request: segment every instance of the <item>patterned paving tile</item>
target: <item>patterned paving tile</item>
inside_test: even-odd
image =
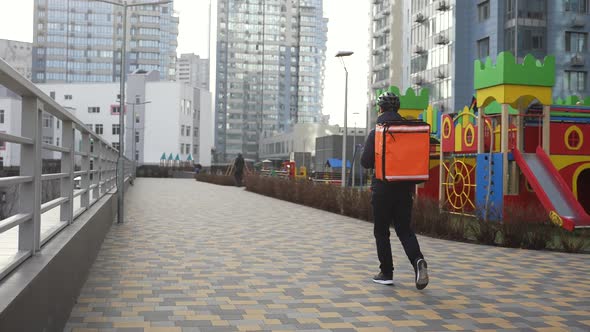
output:
[[[431,283],[424,291],[416,291],[413,281],[413,273],[397,240],[392,241],[396,267],[393,287],[374,284],[370,279],[378,269],[371,224],[361,221],[253,194],[237,188],[216,186],[188,180],[154,179],[138,179],[127,195],[127,223],[112,226],[67,324],[65,331],[430,331],[491,330],[586,331],[590,328],[590,270],[588,256],[481,246],[420,237],[420,243],[429,264]]]

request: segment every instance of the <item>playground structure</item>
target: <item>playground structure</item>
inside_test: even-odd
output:
[[[418,188],[419,195],[437,199],[442,209],[455,213],[472,215],[487,220],[502,220],[509,209],[521,209],[526,207],[544,209],[552,222],[568,230],[590,226],[590,97],[583,100],[573,97],[552,101],[552,89],[555,79],[555,61],[553,56],[546,57],[542,63],[529,54],[520,65],[508,51],[498,54],[495,66],[488,57],[484,65],[477,59],[474,65],[474,86],[479,109],[466,107],[457,114],[442,114],[431,106],[419,104],[424,108],[419,117],[431,125],[431,136],[440,143],[431,145],[430,180]],[[416,109],[419,100],[428,99],[426,88],[418,96],[409,88],[404,96],[400,96],[402,110]],[[405,112],[406,117],[415,116],[415,111]],[[390,91],[399,93],[399,89],[391,86]]]

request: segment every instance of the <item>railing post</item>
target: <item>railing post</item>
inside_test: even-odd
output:
[[[82,132],[82,140],[81,153],[82,155],[81,170],[86,172],[81,177],[81,188],[84,192],[81,196],[81,203],[80,201],[81,208],[88,208],[90,200],[90,194],[89,190],[90,182],[90,137],[89,133]]]
[[[68,177],[61,179],[60,196],[68,198],[68,201],[61,205],[60,220],[69,224],[73,222],[74,199],[73,195],[74,187],[74,174],[75,162],[74,158],[75,154],[75,134],[72,121],[64,120],[62,123],[62,147],[69,149],[69,152],[62,152],[61,161],[61,173],[68,173]]]
[[[102,142],[99,142],[98,147],[97,156],[98,154],[98,178],[99,196],[101,198],[105,191],[104,175],[103,173],[104,167],[104,146]]]
[[[33,97],[22,97],[22,119],[21,132],[23,137],[27,137],[33,139],[33,145],[21,145],[20,172],[20,176],[33,176],[33,181],[21,185],[19,201],[20,205],[20,210],[24,213],[32,213],[32,220],[19,226],[19,250],[29,251],[33,254],[40,249],[41,198],[42,152],[42,139],[41,135],[42,129],[42,118],[43,106],[41,102]]]
[[[101,144],[99,139],[93,139],[92,146],[92,156],[93,154],[92,161],[93,159],[92,166],[92,184],[96,186],[92,190],[92,195],[93,201],[97,201],[99,198],[99,187],[100,181],[99,183],[100,165],[100,144]]]

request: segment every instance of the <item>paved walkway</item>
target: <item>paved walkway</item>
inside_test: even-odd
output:
[[[127,195],[127,224],[113,226],[93,267],[89,278],[72,313],[66,330],[81,331],[233,331],[308,330],[318,331],[509,330],[590,331],[590,275],[589,256],[488,247],[419,237],[431,271],[431,283],[423,292],[415,289],[411,268],[396,239],[393,243],[397,265],[394,287],[373,284],[370,279],[378,271],[371,224],[361,221],[253,194],[237,188],[216,186],[188,180],[138,179]]]

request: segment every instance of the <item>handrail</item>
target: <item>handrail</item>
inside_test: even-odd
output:
[[[80,120],[10,66],[0,58],[0,84],[20,96],[22,100],[21,121],[21,131],[17,133],[0,133],[0,141],[7,142],[20,145],[20,176],[0,177],[0,187],[16,187],[18,194],[8,199],[19,200],[15,214],[0,221],[0,235],[18,227],[18,250],[11,254],[14,258],[5,265],[0,265],[0,280],[27,259],[35,254],[58,233],[72,223],[83,213],[102,198],[116,188],[117,170],[115,165],[119,157],[119,151],[113,148],[108,142],[91,130]],[[52,115],[62,121],[60,146],[43,142],[43,132],[42,123],[44,114]],[[43,150],[60,153],[61,169],[43,175]],[[41,233],[41,215],[59,207],[57,225]],[[52,182],[57,185],[59,193],[55,199],[42,203],[42,184],[48,184]],[[127,179],[133,177],[133,163],[125,158],[124,163],[123,177]],[[80,150],[76,150],[80,138]],[[74,211],[75,204],[80,206]]]

